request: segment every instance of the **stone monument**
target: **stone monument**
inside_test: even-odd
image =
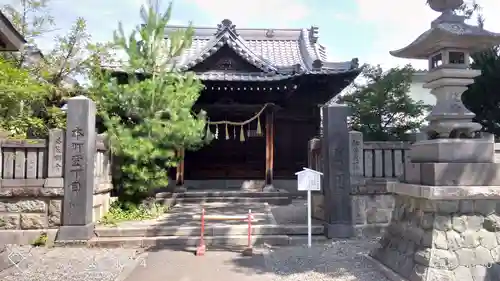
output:
[[[350,140],[349,130],[347,124],[347,118],[351,113],[348,106],[340,104],[334,104],[322,108],[323,120],[323,131],[321,144],[323,163],[322,173],[324,174],[322,183],[324,218],[325,235],[329,238],[346,238],[354,235],[354,230],[352,216],[352,205],[350,193],[351,191],[351,171],[349,147]]]
[[[442,14],[432,22],[431,28],[405,48],[390,53],[397,57],[428,60],[429,66],[425,85],[437,99],[437,103],[428,117],[429,125],[425,130],[429,139],[416,142],[410,150],[411,163],[405,166],[405,180],[390,187],[395,196],[395,206],[391,222],[380,242],[379,247],[371,253],[373,257],[403,277],[411,281],[439,280],[444,281],[491,281],[500,279],[500,164],[494,163],[494,144],[491,138],[472,138],[472,133],[482,127],[471,120],[475,115],[465,108],[461,100],[462,94],[481,71],[470,69],[469,53],[500,44],[500,35],[466,24],[463,17],[455,14],[454,10],[463,4],[463,0],[429,0],[429,6]]]
[[[96,139],[95,118],[96,110],[95,103],[91,100],[83,96],[78,96],[68,99],[67,126],[65,140],[64,175],[64,191],[62,224],[56,238],[57,242],[72,241],[85,241],[91,239],[94,235],[94,225],[92,221],[94,183],[94,163],[96,148]]]

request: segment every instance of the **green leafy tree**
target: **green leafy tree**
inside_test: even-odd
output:
[[[463,93],[462,98],[464,105],[476,115],[474,120],[483,126],[482,130],[493,134],[500,137],[500,94],[497,90],[500,86],[500,46],[494,46],[494,47],[475,53],[471,55],[472,61],[471,68],[481,70],[482,74],[475,78],[473,84],[469,85],[468,90]],[[483,28],[485,23],[485,19],[481,13],[482,7],[475,2],[463,5],[461,9],[468,18],[476,18],[478,26]]]
[[[349,122],[352,129],[362,132],[366,140],[375,141],[384,141],[405,140],[408,132],[414,132],[421,128],[424,121],[423,115],[429,110],[429,106],[420,101],[416,101],[411,98],[409,94],[414,69],[408,65],[402,68],[393,68],[385,72],[378,66],[375,67],[369,66],[365,68],[362,74],[367,81],[362,85],[355,85],[355,90],[338,99],[339,102],[348,105],[353,111]]]
[[[32,105],[37,103],[42,100],[47,92],[46,86],[32,77],[28,71],[18,68],[9,61],[0,58],[0,128],[11,137],[25,137],[26,133],[29,129],[36,133],[41,132],[45,130],[45,124],[38,118],[33,116]]]
[[[193,73],[179,73],[172,69],[171,58],[179,55],[182,50],[190,45],[193,32],[192,27],[169,34],[168,45],[165,39],[165,27],[171,17],[171,4],[165,13],[158,13],[152,8],[141,7],[141,15],[145,23],[139,26],[129,35],[125,34],[120,23],[119,31],[114,33],[114,43],[128,56],[124,63],[125,72],[131,74],[127,84],[119,84],[115,78],[110,80],[108,74],[98,71],[94,72],[92,93],[97,102],[109,136],[113,153],[122,160],[121,167],[122,174],[120,178],[124,193],[120,197],[122,202],[138,204],[151,189],[168,186],[167,169],[177,164],[176,151],[181,148],[191,149],[203,144],[205,121],[204,111],[195,116],[191,110],[203,86]],[[134,73],[144,73],[147,79],[139,79]]]
[[[91,42],[91,37],[86,28],[86,21],[82,18],[77,18],[73,24],[63,36],[55,36],[53,46],[43,54],[32,51],[38,49],[37,43],[40,39],[49,37],[55,31],[59,31],[54,18],[50,13],[50,0],[16,0],[9,4],[3,5],[2,10],[16,28],[27,40],[27,51],[21,52],[7,52],[0,54],[3,58],[11,62],[15,67],[28,69],[38,81],[45,81],[47,94],[37,104],[33,104],[35,116],[40,118],[46,125],[47,129],[65,127],[65,115],[60,109],[69,97],[81,94],[82,90],[77,82],[76,77],[84,80],[89,77],[89,72],[95,57],[111,57],[105,55],[109,49],[108,44],[95,44]],[[42,137],[46,131],[38,133],[37,137]]]
[[[500,55],[499,48],[495,47],[472,55],[473,62],[471,67],[482,71],[481,75],[474,78],[474,83],[469,86],[462,96],[463,103],[469,110],[476,114],[474,120],[483,126],[482,130],[493,134],[500,137],[500,93],[496,90],[500,88]]]

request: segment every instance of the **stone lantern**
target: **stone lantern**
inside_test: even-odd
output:
[[[432,22],[430,28],[409,45],[399,50],[390,52],[396,57],[428,60],[429,70],[425,77],[424,87],[430,89],[438,101],[428,117],[429,125],[425,130],[429,139],[415,142],[408,153],[409,159],[405,164],[405,175],[401,182],[396,182],[387,189],[394,194],[395,204],[391,222],[380,242],[380,247],[372,252],[373,257],[406,279],[413,281],[425,281],[436,280],[449,281],[500,280],[500,164],[494,162],[494,143],[492,139],[472,138],[472,133],[482,127],[471,119],[475,116],[462,104],[461,95],[481,72],[470,68],[470,54],[474,52],[500,44],[500,35],[465,23],[465,17],[454,14],[454,10],[463,4],[463,0],[428,0],[429,6],[442,14]]]
[[[461,95],[473,81],[474,77],[479,76],[481,71],[470,69],[470,53],[500,44],[500,34],[496,34],[468,24],[464,23],[465,17],[454,14],[453,10],[464,2],[460,0],[430,0],[429,4],[431,8],[443,13],[431,23],[431,29],[422,34],[413,42],[402,49],[390,52],[393,56],[412,59],[427,59],[429,69],[424,87],[430,89],[432,94],[436,96],[436,104],[428,117],[429,126],[426,130],[429,138],[450,138],[469,137],[473,131],[477,131],[482,127],[478,124],[471,121],[474,116],[461,102]]]

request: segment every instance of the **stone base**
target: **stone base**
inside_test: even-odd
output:
[[[376,259],[403,277],[411,281],[500,281],[500,199],[452,200],[433,200],[395,194],[395,206],[390,224],[380,242],[379,247],[370,254]]]
[[[413,184],[419,184],[431,186],[500,186],[500,163],[411,163],[406,163],[405,172],[406,173],[405,182]]]
[[[61,226],[57,234],[56,239],[57,242],[74,241],[88,241],[96,235],[94,233],[95,225],[94,223],[90,223],[86,225],[71,226],[73,225],[65,226]]]
[[[435,139],[433,140],[426,140],[414,143],[411,147],[409,155],[413,163],[422,163],[443,162],[448,163],[452,162],[457,163],[494,163],[494,142],[483,139]]]
[[[355,234],[354,227],[352,223],[346,224],[333,224],[325,223],[324,226],[324,231],[325,235],[328,239],[337,238],[349,238],[354,236]]]

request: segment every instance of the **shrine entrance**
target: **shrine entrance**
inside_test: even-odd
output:
[[[185,179],[194,180],[257,180],[264,181],[266,177],[266,171],[272,171],[272,159],[274,143],[273,139],[272,122],[274,104],[268,103],[261,106],[255,113],[236,111],[229,114],[222,111],[212,113],[206,127],[205,137],[212,141],[197,151],[186,152],[184,161]]]
[[[320,107],[352,82],[362,72],[357,59],[339,62],[328,61],[325,49],[318,41],[318,27],[296,29],[238,28],[229,19],[225,19],[214,28],[198,27],[193,28],[192,44],[172,60],[178,72],[193,72],[202,83],[201,93],[192,108],[194,113],[204,110],[209,118],[207,135],[214,138],[211,142],[195,151],[179,150],[180,162],[174,171],[176,185],[210,190],[213,186],[238,187],[245,181],[251,180],[281,189],[290,186],[290,190],[295,190],[295,173],[307,165],[307,142],[320,133]],[[110,68],[111,73],[123,83],[127,83],[130,74],[120,69]],[[167,27],[166,34],[177,31],[179,27]],[[147,75],[133,74],[145,80]]]

